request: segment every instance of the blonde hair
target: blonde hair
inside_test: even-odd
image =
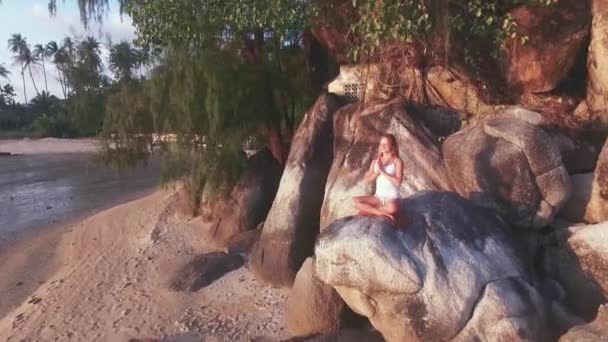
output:
[[[380,139],[384,138],[388,139],[391,144],[392,148],[392,150],[395,156],[399,157],[399,149],[396,138],[395,137],[393,134],[390,134],[386,133],[388,134],[383,134]]]

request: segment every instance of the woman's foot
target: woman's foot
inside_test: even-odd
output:
[[[380,217],[382,217],[388,220],[391,224],[395,225],[396,223],[395,217],[392,215],[388,214],[384,214]]]

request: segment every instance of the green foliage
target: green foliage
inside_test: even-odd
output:
[[[162,176],[161,182],[165,184],[177,180],[182,181],[190,197],[189,199],[195,209],[200,206],[203,194],[205,203],[213,203],[227,198],[232,188],[246,167],[246,161],[241,150],[232,145],[219,147],[209,147],[205,149],[189,149],[182,146],[174,145],[165,152]]]
[[[99,133],[104,121],[106,97],[105,92],[98,90],[88,90],[84,91],[81,91],[71,96],[67,101],[67,109],[70,119],[74,126],[78,128],[79,135],[84,136],[95,136]]]
[[[78,130],[73,125],[70,119],[64,111],[53,115],[43,114],[35,119],[32,125],[32,130],[36,136],[43,137],[72,138],[78,136]]]
[[[353,5],[359,14],[359,19],[353,22],[350,27],[350,33],[360,38],[359,44],[355,46],[351,49],[352,58],[356,61],[363,51],[368,54],[373,54],[375,50],[390,41],[395,41],[410,42],[423,39],[431,27],[430,15],[424,0],[396,1],[353,0]]]
[[[126,82],[121,84],[118,91],[109,95],[107,101],[102,131],[100,135],[102,146],[102,156],[105,162],[118,168],[122,168],[134,165],[139,160],[147,161],[153,130],[153,123],[150,111],[150,100],[142,84],[138,82]]]
[[[307,1],[295,0],[199,0],[189,1],[185,0],[171,1],[158,0],[154,1],[140,0],[124,1],[124,11],[131,16],[138,30],[138,42],[142,45],[166,46],[175,42],[199,45],[215,44],[219,42],[253,32],[258,29],[270,29],[280,37],[287,37],[289,33],[295,30],[301,30],[307,23],[310,8]]]
[[[132,77],[133,70],[139,63],[139,55],[137,50],[132,47],[130,43],[126,41],[122,41],[121,43],[113,45],[110,49],[109,64],[109,69],[113,72],[116,79],[119,80],[130,80]]]
[[[555,4],[558,0],[508,0],[504,1],[470,0],[443,0],[439,1],[417,0],[387,1],[365,0],[353,0],[352,4],[359,16],[350,26],[348,32],[359,39],[351,48],[351,58],[356,61],[362,54],[373,55],[379,49],[393,42],[417,42],[424,46],[428,46],[436,34],[440,33],[447,37],[456,37],[463,46],[467,62],[473,63],[479,55],[487,54],[483,47],[489,46],[491,57],[497,58],[500,45],[507,38],[517,38],[517,24],[508,12],[519,5],[532,6],[549,6]],[[526,41],[527,37],[521,36],[522,42]],[[442,27],[444,22],[448,23]]]

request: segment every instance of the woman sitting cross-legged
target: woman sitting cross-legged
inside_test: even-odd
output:
[[[403,174],[403,163],[399,156],[398,148],[396,140],[394,136],[390,134],[386,134],[381,137],[378,149],[378,158],[370,164],[370,168],[364,177],[364,181],[369,183],[376,182],[376,191],[374,196],[358,196],[353,198],[354,205],[359,211],[358,215],[384,217],[394,224],[398,213],[400,202],[400,186]]]

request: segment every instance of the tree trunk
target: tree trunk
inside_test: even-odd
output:
[[[23,65],[21,73],[22,77],[23,84],[24,98],[25,101],[24,104],[27,104],[28,102],[27,98],[26,85],[24,73],[24,67]]]
[[[590,112],[594,118],[598,119],[601,128],[608,128],[608,45],[605,44],[608,40],[608,2],[605,0],[592,0],[591,9],[592,17],[591,40],[589,47],[587,66],[588,73],[587,96],[587,102]]]
[[[449,0],[433,0],[428,4],[431,12],[432,23],[431,34],[432,34],[431,41],[431,47],[430,52],[432,64],[437,64],[448,65],[450,57],[449,52],[450,48],[450,29],[448,21],[449,17]]]
[[[28,70],[34,87],[37,94],[37,95],[41,95],[40,94],[35,83],[31,69],[31,65],[29,63],[28,66]]]
[[[44,58],[42,58],[43,74],[44,72],[45,87],[47,94],[48,92],[48,87],[46,71],[45,67],[45,63]]]
[[[66,91],[64,81],[62,75],[62,73],[58,67],[57,70],[57,71],[63,95],[64,95],[64,99],[67,99]]]

